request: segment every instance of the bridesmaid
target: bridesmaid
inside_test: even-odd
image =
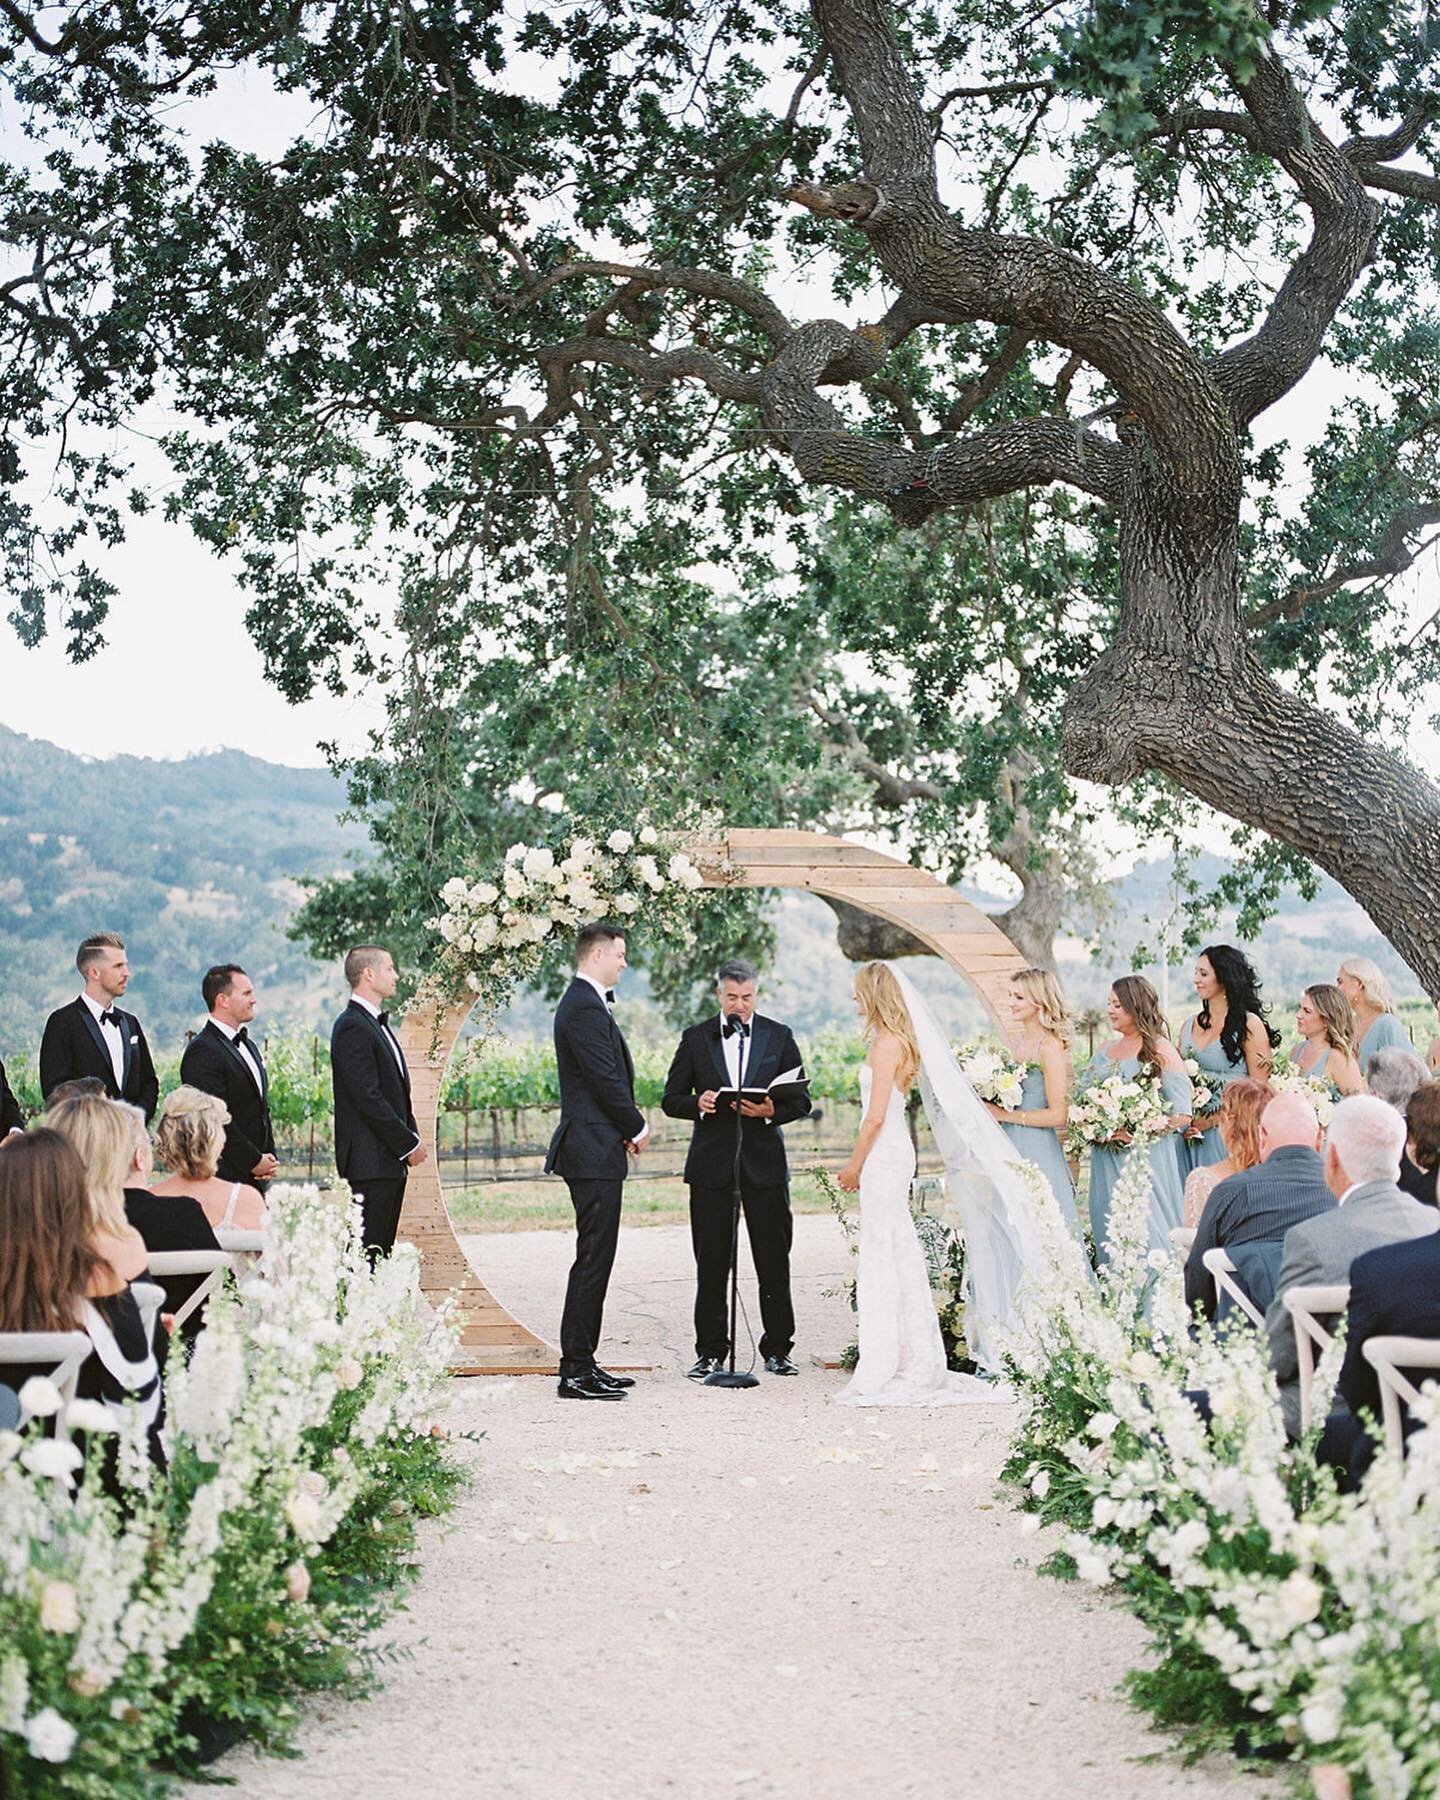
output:
[[[1154,986],[1142,976],[1126,975],[1112,983],[1107,1010],[1116,1038],[1097,1052],[1086,1069],[1084,1080],[1089,1084],[1117,1075],[1134,1079],[1138,1074],[1158,1078],[1172,1110],[1166,1134],[1154,1140],[1148,1152],[1153,1184],[1149,1224],[1150,1248],[1169,1251],[1169,1230],[1181,1225],[1183,1210],[1183,1174],[1179,1134],[1191,1122],[1191,1084],[1176,1046],[1171,1042]],[[1131,1148],[1120,1141],[1091,1149],[1089,1203],[1091,1227],[1099,1263],[1108,1260],[1106,1241],[1113,1193]]]
[[[1057,977],[1047,970],[1027,967],[1012,975],[1008,1003],[1016,1028],[1012,1048],[1019,1059],[1038,1065],[1027,1070],[1019,1109],[1010,1111],[990,1102],[987,1107],[1021,1155],[1041,1170],[1055,1195],[1066,1223],[1080,1235],[1075,1189],[1061,1141],[1068,1121],[1073,1069],[1071,1055],[1072,1025]]]
[[[1395,1013],[1393,1000],[1387,980],[1377,965],[1367,957],[1350,957],[1341,962],[1335,984],[1348,1000],[1355,1018],[1357,1046],[1356,1058],[1363,1083],[1368,1074],[1370,1058],[1380,1049],[1393,1046],[1409,1050],[1413,1049],[1408,1034]]]
[[[1303,1075],[1328,1081],[1341,1098],[1365,1092],[1356,1052],[1355,1019],[1349,1002],[1338,986],[1323,983],[1310,986],[1303,993],[1297,1015],[1298,1039],[1291,1053],[1291,1062]]]
[[[1181,1059],[1194,1058],[1203,1074],[1222,1087],[1239,1078],[1268,1079],[1280,1034],[1268,1026],[1260,998],[1260,982],[1252,965],[1242,952],[1229,945],[1214,945],[1201,952],[1195,967],[1194,986],[1201,1003],[1198,1013],[1184,1020],[1178,1041]],[[1186,1172],[1223,1160],[1227,1151],[1218,1129],[1218,1105],[1194,1117],[1180,1151]]]

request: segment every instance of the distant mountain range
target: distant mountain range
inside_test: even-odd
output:
[[[169,762],[122,756],[102,761],[84,758],[0,727],[0,1056],[35,1047],[46,1012],[75,993],[74,948],[89,931],[113,928],[126,937],[134,972],[130,996],[158,1049],[173,1049],[202,1016],[199,976],[211,962],[235,959],[251,971],[262,1001],[262,1024],[312,1029],[326,1024],[342,994],[337,970],[314,961],[283,935],[304,878],[338,872],[367,851],[363,827],[338,822],[344,788],[329,772],[280,766],[229,750]],[[1420,995],[1420,984],[1348,895],[1327,880],[1313,904],[1287,892],[1252,953],[1280,1013],[1290,1009],[1305,983],[1333,977],[1339,957],[1360,952],[1380,962],[1401,995]],[[805,1034],[852,1027],[851,972],[835,945],[831,913],[816,897],[791,892],[780,903],[776,966],[767,976],[768,1003]],[[1128,965],[1129,948],[1156,935],[1151,921],[1167,906],[1168,865],[1142,863],[1115,883],[1107,947],[1097,957],[1079,940],[1062,940],[1058,956],[1066,989],[1076,1007],[1102,1006],[1109,978]],[[950,1031],[967,1035],[984,1023],[979,1004],[947,969],[917,960],[911,967]],[[639,976],[626,1001],[638,1034],[667,1030]],[[538,1034],[546,1028],[547,1010],[539,998],[521,997],[506,1022],[516,1035]],[[1172,1011],[1189,996],[1188,959],[1171,973]],[[1217,858],[1202,858],[1196,873],[1208,884],[1225,867]],[[1003,900],[967,890],[983,907],[1000,909]]]

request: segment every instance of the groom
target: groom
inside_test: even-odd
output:
[[[801,1069],[801,1057],[789,1027],[755,1013],[759,975],[752,964],[736,958],[721,965],[717,979],[718,1014],[684,1031],[668,1075],[661,1106],[668,1116],[696,1121],[683,1176],[688,1185],[697,1282],[694,1316],[697,1360],[688,1375],[699,1382],[722,1367],[729,1347],[728,1298],[732,1243],[735,1142],[735,1111],[717,1108],[717,1090],[739,1086],[767,1088],[777,1077]],[[783,1096],[741,1101],[741,1198],[757,1277],[763,1333],[759,1347],[768,1373],[793,1376],[794,1315],[788,1275],[793,1229],[782,1125],[809,1114],[812,1104],[802,1074]]]
[[[623,1399],[634,1380],[605,1372],[596,1362],[604,1302],[617,1246],[627,1155],[639,1155],[649,1128],[634,1099],[634,1071],[629,1049],[613,1017],[614,987],[627,965],[625,936],[619,928],[599,921],[582,927],[576,939],[576,975],[555,1011],[554,1034],[562,1112],[548,1151],[545,1170],[564,1177],[576,1212],[577,1244],[561,1320],[560,1398],[613,1401]]]

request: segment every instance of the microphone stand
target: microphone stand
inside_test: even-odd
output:
[[[751,1372],[737,1371],[735,1366],[738,1304],[738,1250],[740,1221],[742,1206],[741,1179],[743,1139],[743,1117],[741,1105],[748,1033],[741,1035],[736,1086],[734,1151],[732,1174],[732,1207],[731,1283],[729,1333],[729,1370],[717,1370],[705,1376],[702,1385],[726,1388],[751,1388],[760,1386],[758,1377]]]

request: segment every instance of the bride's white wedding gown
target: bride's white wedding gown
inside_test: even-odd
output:
[[[969,1402],[1003,1402],[1011,1397],[1003,1387],[948,1369],[924,1254],[910,1214],[909,1198],[916,1160],[900,1093],[892,1090],[883,1127],[862,1168],[859,1189],[860,1222],[857,1282],[859,1361],[851,1380],[836,1398],[850,1405],[930,1405]],[[869,1113],[872,1073],[868,1065],[861,1065],[860,1078],[862,1106]]]

